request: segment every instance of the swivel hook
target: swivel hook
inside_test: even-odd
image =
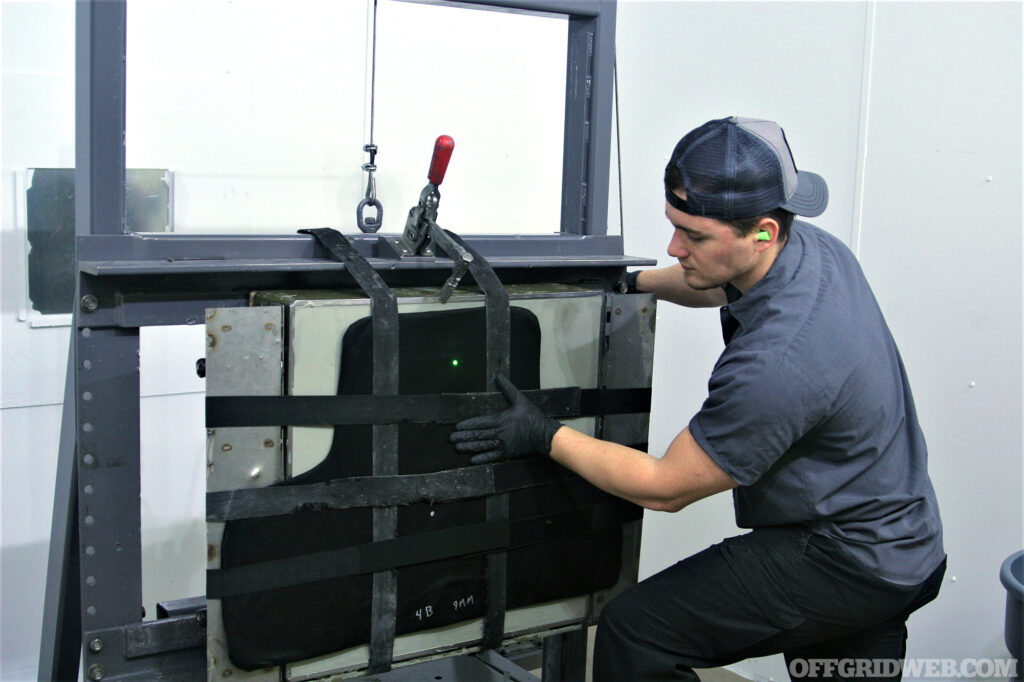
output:
[[[362,169],[368,174],[368,178],[365,196],[357,206],[357,226],[364,233],[373,233],[378,231],[382,225],[383,211],[381,203],[376,196],[376,186],[374,173],[377,169],[375,162],[375,158],[378,148],[373,143],[364,145],[363,149],[370,154],[370,162],[362,165]],[[377,210],[374,216],[366,215],[366,209],[371,206]]]

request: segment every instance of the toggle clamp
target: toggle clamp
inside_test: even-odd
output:
[[[442,135],[436,139],[428,173],[428,183],[422,190],[417,205],[410,209],[402,237],[391,242],[400,258],[423,257],[435,257],[438,250],[453,260],[453,271],[440,290],[438,300],[445,304],[471,265],[475,257],[436,222],[440,196],[439,188],[444,178],[454,147],[453,137]]]

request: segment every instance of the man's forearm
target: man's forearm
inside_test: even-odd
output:
[[[593,438],[564,425],[556,433],[552,441],[551,457],[602,490],[649,509],[660,511],[676,511],[705,495],[685,490],[680,484],[678,478],[665,471],[664,462],[644,452],[614,443]]]
[[[702,290],[693,289],[685,281],[682,269],[679,263],[665,268],[640,271],[637,275],[636,284],[636,291],[655,294],[659,300],[663,300],[689,307],[714,307],[726,304],[724,292],[720,289]]]

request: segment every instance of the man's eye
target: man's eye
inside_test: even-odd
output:
[[[689,240],[694,243],[698,243],[703,241],[707,238],[703,237],[705,236],[687,235]]]

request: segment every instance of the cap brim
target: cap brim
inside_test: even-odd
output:
[[[798,215],[806,217],[815,217],[821,215],[826,209],[828,202],[828,189],[824,178],[818,174],[806,171],[798,171],[798,183],[797,190],[789,200],[780,207]]]

